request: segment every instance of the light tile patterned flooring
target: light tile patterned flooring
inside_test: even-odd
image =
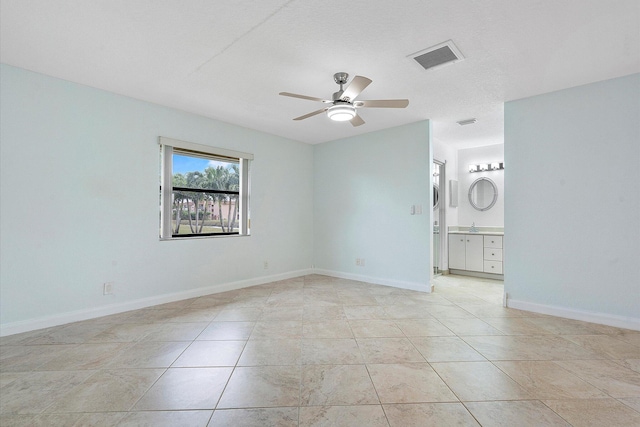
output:
[[[365,426],[640,426],[640,332],[501,308],[502,287],[500,282],[454,276],[436,278],[436,293],[429,294],[322,276],[307,276],[2,338],[0,348],[0,425],[11,426]]]

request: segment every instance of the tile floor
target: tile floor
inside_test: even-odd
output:
[[[502,290],[501,282],[455,276],[437,277],[435,293],[429,294],[316,275],[273,283],[2,338],[0,342],[0,424],[4,426],[382,426],[640,426],[640,332],[501,308]]]

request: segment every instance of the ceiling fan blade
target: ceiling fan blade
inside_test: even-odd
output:
[[[306,119],[307,118],[320,114],[326,111],[329,108],[325,108],[318,110],[293,119],[293,120],[297,121]]]
[[[315,101],[323,102],[328,103],[332,101],[325,100],[320,98],[303,95],[286,92],[280,92],[279,95],[308,100]]]
[[[365,124],[365,122],[359,115],[355,115],[350,121],[351,124],[355,127]]]
[[[379,108],[404,108],[408,106],[410,100],[404,99],[396,99],[392,100],[364,100],[355,102],[356,107]]]
[[[353,101],[368,85],[372,83],[372,80],[365,77],[359,76],[355,76],[351,82],[344,91],[340,99],[348,98],[350,102]]]

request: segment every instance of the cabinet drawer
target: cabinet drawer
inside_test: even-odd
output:
[[[501,236],[485,235],[484,238],[484,247],[487,248],[502,248],[503,246],[503,237]]]
[[[501,249],[485,247],[484,250],[484,260],[495,261],[503,261],[502,256],[503,254],[503,250]]]
[[[503,263],[499,261],[489,261],[485,260],[484,263],[484,272],[487,273],[499,274],[503,274]]]

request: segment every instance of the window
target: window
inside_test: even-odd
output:
[[[166,240],[195,237],[214,236],[249,235],[249,162],[254,158],[251,154],[216,148],[160,137],[161,166],[160,199],[161,212],[160,219],[160,239]]]

